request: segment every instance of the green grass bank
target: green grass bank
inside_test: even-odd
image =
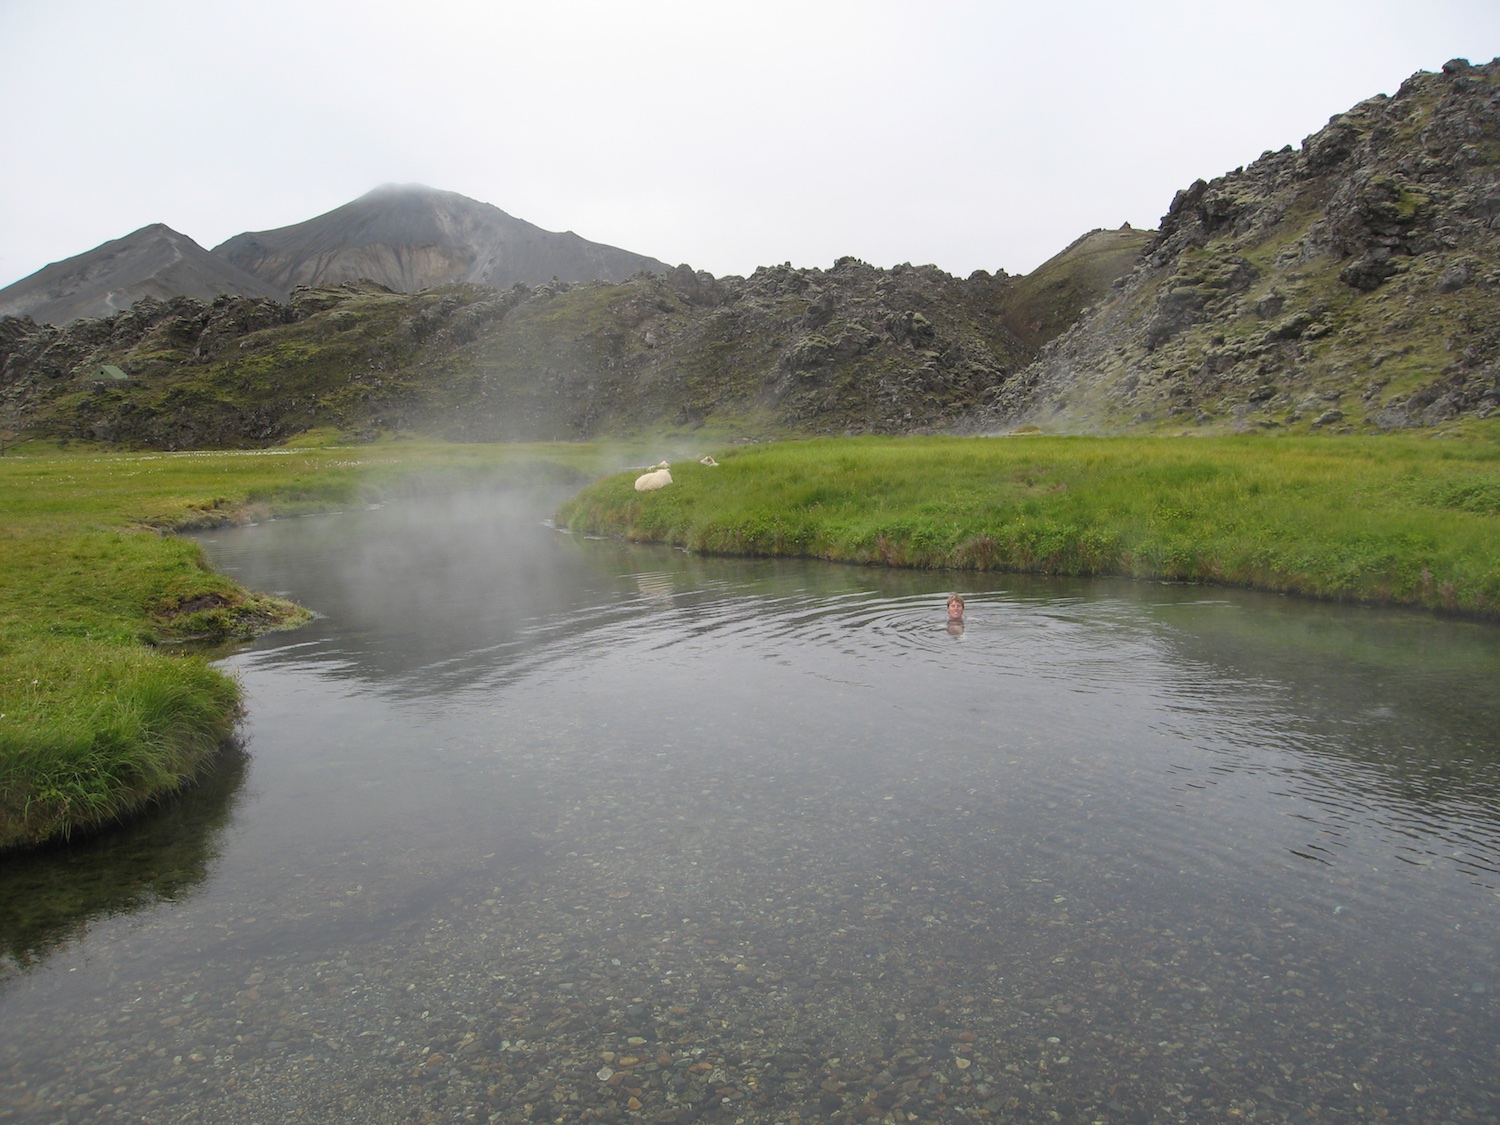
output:
[[[360,447],[314,447],[250,453],[101,453],[27,449],[0,457],[0,849],[29,845],[109,824],[179,789],[199,773],[231,735],[239,713],[239,686],[212,665],[205,646],[297,624],[307,613],[290,603],[249,592],[207,567],[197,543],[167,531],[372,502],[407,493],[478,485],[498,478],[578,483],[599,472],[600,446],[482,446],[389,442]]]
[[[1114,574],[1249,586],[1329,598],[1413,605],[1500,618],[1500,426],[1462,438],[904,438],[834,439],[715,449],[720,467],[675,461],[674,484],[657,493],[634,492],[634,472],[604,477],[563,506],[558,521],[578,531],[674,544],[705,553],[802,556],[853,563],[1084,575]],[[29,449],[0,457],[0,849],[28,845],[114,822],[191,782],[232,734],[239,711],[239,686],[214,667],[202,645],[242,638],[301,620],[300,608],[244,590],[207,568],[196,542],[164,532],[509,481],[558,485],[585,481],[620,464],[656,460],[671,444],[460,445],[401,441],[349,447],[311,445],[266,452],[107,453]]]
[[[599,481],[564,506],[557,520],[575,531],[672,544],[705,553],[798,556],[861,564],[1073,575],[1118,575],[1242,586],[1334,599],[1412,605],[1491,618],[1500,617],[1500,427],[1463,439],[1246,437],[1203,439],[1134,437],[872,438],[818,440],[743,448],[718,455],[719,468],[673,463],[674,484],[658,492],[636,493],[631,473]]]

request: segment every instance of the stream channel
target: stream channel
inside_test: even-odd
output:
[[[1500,635],[1494,625],[1205,587],[874,569],[791,561],[721,559],[562,534],[545,523],[556,496],[466,495],[217,532],[203,538],[213,563],[250,587],[292,595],[321,615],[310,627],[264,638],[222,661],[247,689],[242,742],[204,783],[152,816],[82,844],[0,864],[0,1122],[1205,1122],[1495,1122],[1500,1116]],[[963,630],[947,628],[943,600],[956,587],[968,600]]]

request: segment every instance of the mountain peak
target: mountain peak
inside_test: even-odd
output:
[[[391,182],[377,186],[358,198],[363,199],[405,195],[430,196],[457,195],[457,194],[417,183],[397,183]]]
[[[551,233],[510,215],[495,206],[455,193],[417,184],[383,184],[347,204],[302,223],[269,231],[241,234],[216,247],[212,253],[268,283],[288,290],[299,285],[322,285],[370,279],[397,291],[412,292],[457,280],[506,288],[516,283],[541,284],[548,281],[619,280],[641,271],[665,273],[669,267],[660,260],[564,234]]]

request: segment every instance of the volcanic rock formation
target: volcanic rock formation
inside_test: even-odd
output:
[[[1001,428],[1029,422],[1064,431],[1176,428],[1376,430],[1439,425],[1462,416],[1487,416],[1500,404],[1500,59],[1478,67],[1456,59],[1437,72],[1415,74],[1392,97],[1378,96],[1334,118],[1300,147],[1265,153],[1250,166],[1179,192],[1141,264],[1018,377],[996,388],[978,427]]]

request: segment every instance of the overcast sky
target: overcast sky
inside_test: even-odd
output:
[[[980,268],[1025,273],[1091,228],[1156,225],[1178,189],[1304,139],[1332,115],[1457,56],[1479,63],[1500,54],[1500,3],[1495,0],[1181,0],[991,0],[810,0],[463,3],[0,0],[0,101],[7,109],[0,168],[0,285],[158,221],[210,248],[241,231],[273,229],[322,214],[384,183],[420,183],[469,195],[535,224],[724,275],[778,262],[825,267],[846,253],[880,266],[930,262],[961,276]]]

